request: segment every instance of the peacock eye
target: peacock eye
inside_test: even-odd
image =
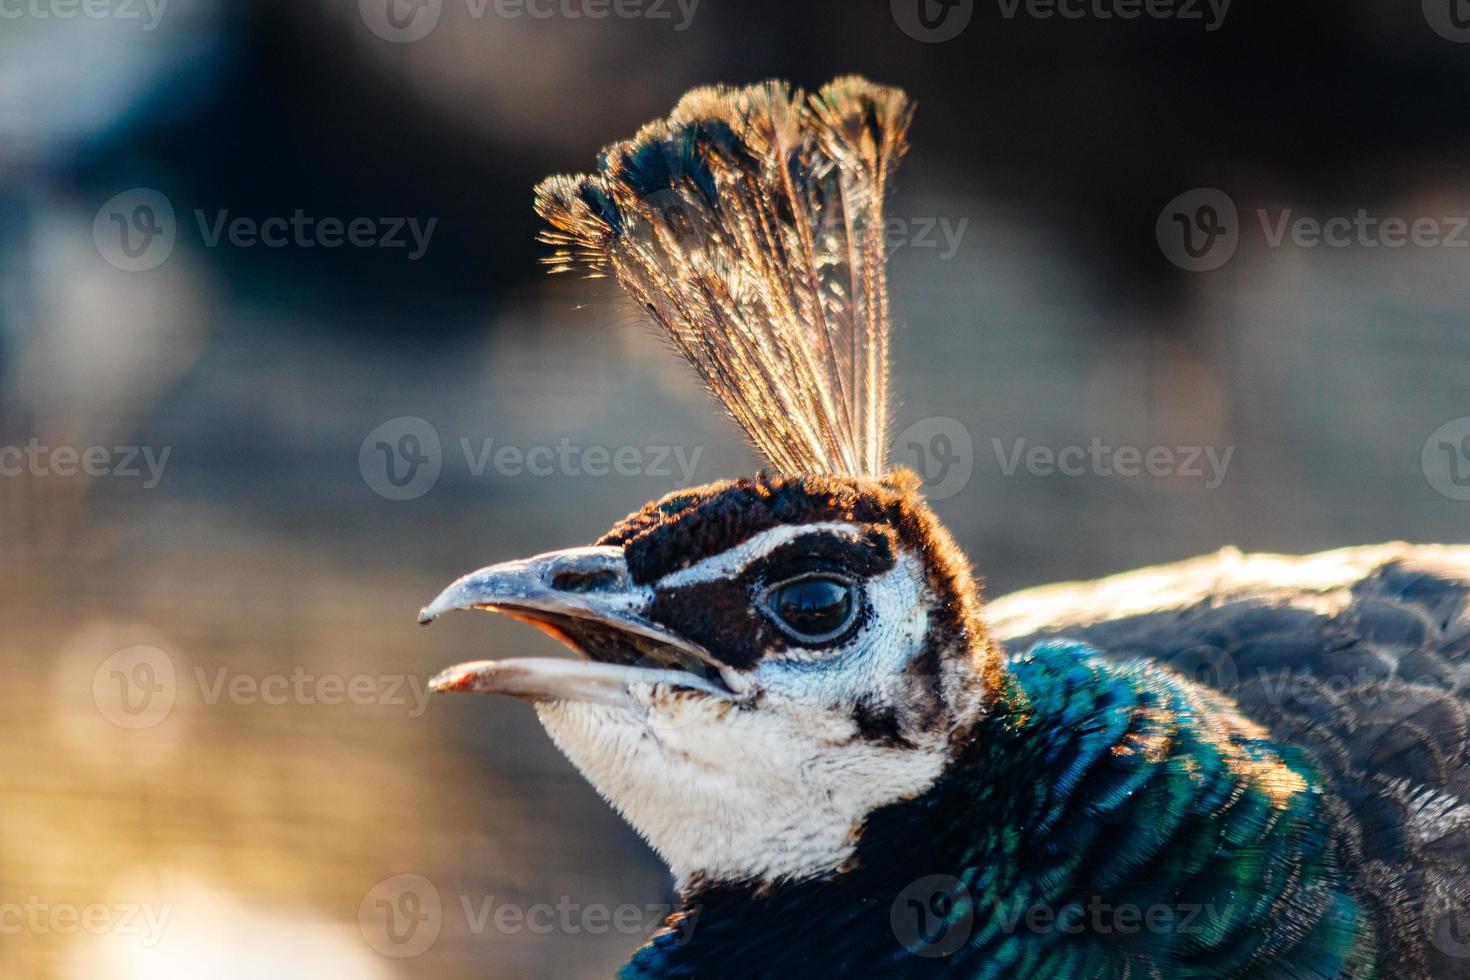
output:
[[[857,611],[854,586],[848,582],[834,577],[806,577],[775,586],[767,593],[765,604],[774,621],[795,640],[805,643],[816,643],[834,638],[849,626]]]

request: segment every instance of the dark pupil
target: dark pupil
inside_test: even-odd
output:
[[[775,598],[774,609],[790,628],[800,634],[818,636],[833,632],[843,625],[849,614],[852,600],[849,588],[845,583],[827,579],[813,579],[790,584],[781,588]]]

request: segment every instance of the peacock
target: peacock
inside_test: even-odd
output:
[[[882,203],[906,148],[912,105],[900,90],[845,76],[809,94],[780,82],[692,90],[667,117],[602,150],[595,174],[549,178],[534,193],[554,269],[614,278],[703,381],[769,464],[757,475],[675,492],[624,517],[595,543],[483,568],[457,580],[420,612],[424,624],[451,609],[489,609],[532,624],[574,648],[580,656],[463,663],[434,679],[435,690],[502,694],[530,702],[554,743],[671,867],[679,907],[621,971],[625,978],[797,976],[1181,979],[1470,978],[1470,548],[1391,545],[1296,558],[1231,552],[1086,584],[1051,586],[984,604],[970,563],[924,500],[918,476],[887,464],[889,326]]]

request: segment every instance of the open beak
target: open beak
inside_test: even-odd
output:
[[[650,589],[633,584],[620,547],[588,547],[563,550],[483,568],[455,581],[419,613],[419,622],[426,625],[448,610],[485,609],[533,624],[584,655],[585,660],[531,658],[465,663],[446,670],[431,681],[433,690],[501,694],[533,701],[560,700],[632,706],[631,686],[664,684],[725,700],[739,700],[749,687],[737,671],[721,663],[701,647],[644,618],[653,597]]]

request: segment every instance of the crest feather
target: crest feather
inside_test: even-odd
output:
[[[583,270],[591,275],[612,275],[650,315],[769,461],[783,472],[880,477],[885,469],[888,415],[888,306],[883,201],[889,180],[905,149],[912,108],[904,93],[854,76],[837,79],[810,96],[775,80],[743,88],[704,87],[685,94],[668,118],[647,124],[633,139],[604,148],[596,175],[550,177],[535,189],[535,209],[552,227],[541,237],[558,249],[547,261],[554,271]]]

